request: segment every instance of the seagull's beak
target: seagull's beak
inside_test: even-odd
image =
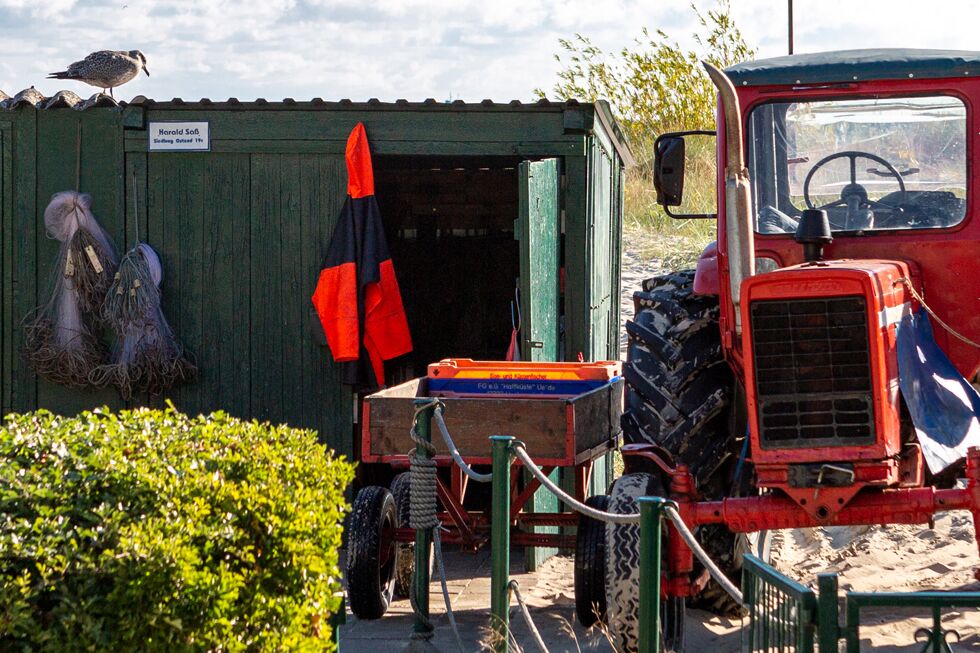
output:
[[[144,64],[143,69],[143,70],[148,78],[150,75],[150,73],[148,71],[148,70]]]

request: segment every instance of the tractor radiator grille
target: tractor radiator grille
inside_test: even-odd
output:
[[[874,421],[866,302],[861,295],[829,298],[755,301],[750,308],[750,314],[761,444],[768,448],[782,448],[866,444],[874,441]]]

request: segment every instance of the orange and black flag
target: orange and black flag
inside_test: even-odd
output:
[[[346,149],[346,160],[349,178],[348,195],[333,233],[312,300],[334,359],[343,366],[343,382],[365,391],[384,386],[384,361],[412,351],[412,344],[404,308],[385,236],[379,209],[374,193],[373,169],[364,124],[358,123],[350,134]]]

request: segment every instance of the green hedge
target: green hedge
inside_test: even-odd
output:
[[[222,413],[192,419],[171,409],[163,411],[143,409],[112,414],[101,410],[66,419],[46,412],[8,416],[0,429],[0,651],[100,652],[161,651],[323,651],[331,649],[329,619],[341,602],[337,554],[345,506],[343,492],[353,476],[353,466],[327,452],[312,432],[233,419]]]

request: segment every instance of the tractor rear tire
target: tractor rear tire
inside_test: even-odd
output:
[[[366,486],[359,491],[352,506],[346,573],[349,600],[352,612],[360,619],[377,619],[384,615],[390,605],[394,584],[395,550],[394,532],[397,521],[395,501],[388,489],[378,486]]]
[[[614,650],[628,652],[636,651],[638,647],[639,625],[639,524],[617,524],[605,523],[606,547],[606,623]],[[611,488],[607,512],[626,514],[639,512],[638,498],[644,496],[664,496],[665,491],[663,483],[657,475],[644,473],[631,473],[616,479]],[[682,653],[684,649],[685,606],[683,597],[673,597],[661,601],[661,651]]]
[[[720,496],[729,490],[716,480],[716,473],[730,456],[733,449],[727,421],[734,381],[731,371],[723,357],[718,319],[719,309],[717,297],[693,295],[694,270],[686,270],[649,279],[643,283],[643,290],[634,293],[635,318],[626,325],[629,339],[626,364],[624,370],[627,387],[627,406],[622,420],[626,443],[647,443],[656,444],[670,451],[677,461],[688,465],[701,492],[718,488],[709,495]]]
[[[580,513],[578,520],[574,566],[574,592],[577,617],[582,626],[589,628],[598,621],[604,621],[606,614],[606,597],[605,592],[606,570],[606,545],[605,524]],[[585,503],[590,507],[603,511],[608,511],[609,497],[605,495],[597,495],[589,498]]]
[[[731,471],[738,449],[734,434],[745,427],[732,418],[735,379],[723,355],[719,319],[718,297],[693,294],[694,270],[685,270],[648,279],[634,296],[635,318],[626,325],[629,340],[624,375],[626,380],[627,398],[622,423],[626,443],[654,443],[670,452],[676,462],[687,465],[695,479],[698,492],[707,499],[719,499],[733,494]],[[712,558],[728,575],[737,580],[740,558],[735,552],[742,546],[737,537],[723,526],[706,526],[698,530],[699,540]],[[702,594],[691,603],[724,615],[738,614],[738,607],[711,579]]]

